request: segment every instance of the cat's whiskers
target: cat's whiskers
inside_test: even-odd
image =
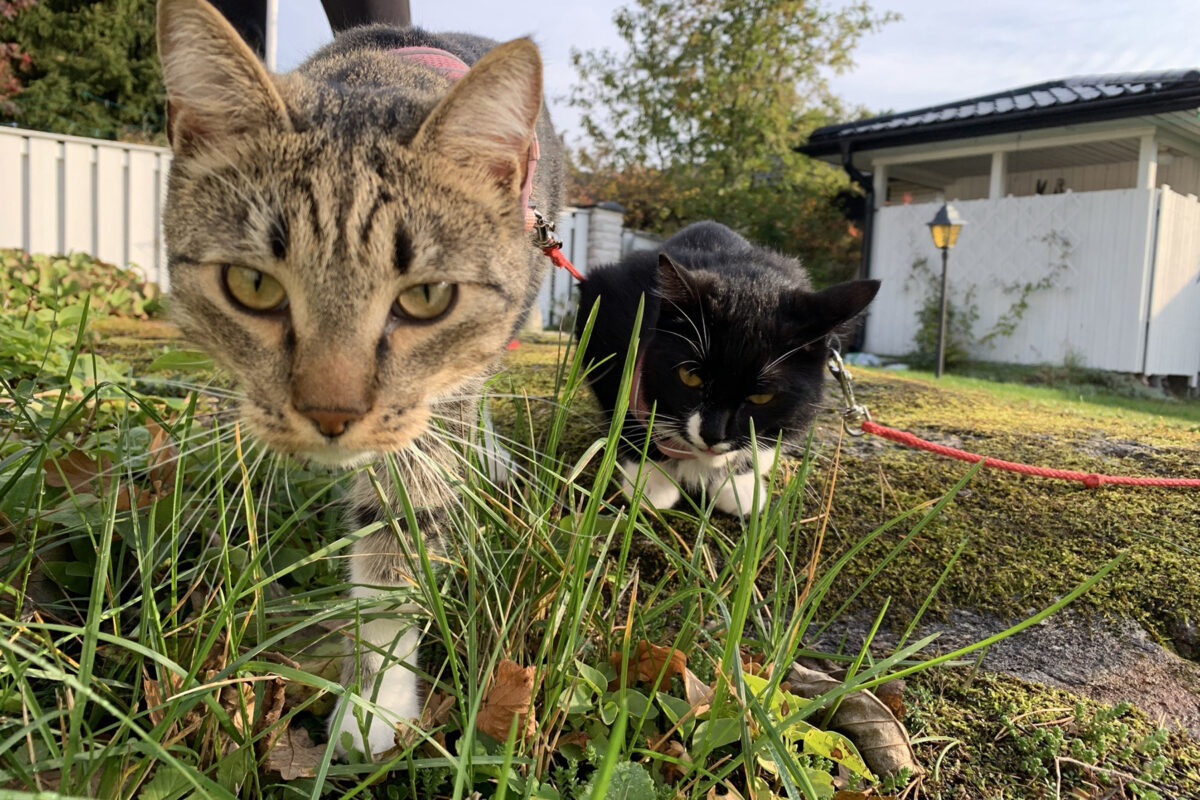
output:
[[[660,294],[659,297],[667,302],[677,310],[682,318],[687,321],[692,328],[696,335],[696,340],[700,345],[698,352],[699,357],[703,360],[707,352],[711,349],[708,334],[707,326],[703,308],[700,309],[702,332],[695,322],[675,301]]]
[[[824,338],[826,338],[824,334],[793,348],[770,362],[761,370],[761,374],[765,375],[778,365],[794,354],[809,347]]]
[[[704,356],[704,349],[700,343],[682,334],[674,331],[655,328],[651,330],[656,334],[669,334],[681,339],[691,347],[696,354],[698,360],[702,360]]]

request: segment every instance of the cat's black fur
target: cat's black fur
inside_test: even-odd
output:
[[[641,391],[648,407],[657,403],[654,426],[656,441],[673,435],[687,443],[701,463],[689,465],[689,476],[711,461],[704,446],[726,456],[709,468],[725,472],[749,469],[751,419],[760,447],[773,446],[780,436],[788,444],[806,436],[820,401],[830,335],[865,309],[878,290],[879,281],[851,281],[815,293],[799,261],[754,245],[719,222],[700,222],[687,227],[665,241],[659,251],[633,252],[620,262],[591,270],[582,285],[576,333],[580,335],[595,301],[601,305],[585,354],[589,361],[609,360],[592,373],[589,381],[601,405],[610,415],[616,405],[623,366],[639,302],[645,296],[639,347]],[[646,440],[644,423],[631,411],[626,421],[624,455],[631,458]],[[678,374],[681,365],[695,371],[704,382],[698,389],[686,386]],[[665,463],[674,460],[657,444],[649,450],[654,460]],[[773,394],[771,401],[755,405],[749,396]]]

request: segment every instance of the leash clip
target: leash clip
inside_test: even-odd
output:
[[[861,429],[861,423],[871,420],[869,409],[864,405],[856,402],[852,384],[853,378],[845,366],[839,351],[831,346],[827,366],[829,371],[838,382],[842,392],[845,405],[841,413],[843,429],[845,433],[853,437],[860,437],[865,434]]]
[[[535,247],[544,250],[548,248],[553,249],[561,249],[562,243],[554,234],[556,227],[556,223],[548,219],[539,211],[531,206],[529,210],[533,211],[534,221],[531,229],[532,233],[532,242]]]

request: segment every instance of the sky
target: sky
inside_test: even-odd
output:
[[[931,0],[872,0],[876,12],[894,11],[903,18],[862,39],[854,57],[857,65],[845,74],[832,77],[833,90],[851,106],[862,106],[876,112],[908,110],[1075,75],[1200,67],[1200,0]],[[501,40],[529,34],[541,48],[546,67],[546,91],[556,123],[573,144],[578,141],[578,116],[565,102],[575,76],[570,64],[570,48],[621,47],[612,19],[620,0],[540,0],[410,0],[414,24],[436,31],[463,30]],[[332,37],[319,0],[279,0],[279,71],[289,70]]]

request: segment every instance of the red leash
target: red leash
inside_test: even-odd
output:
[[[847,405],[843,413],[843,426],[850,435],[861,435],[854,432],[850,426],[858,421],[863,432],[877,435],[907,446],[928,451],[943,456],[971,463],[983,462],[984,466],[1017,473],[1047,478],[1081,482],[1086,488],[1096,488],[1104,484],[1200,489],[1200,479],[1115,476],[1042,467],[997,459],[934,443],[908,432],[881,425],[872,421],[866,407],[855,402],[850,375],[845,368],[839,353],[833,349],[828,364],[829,370],[840,383]]]
[[[1200,488],[1200,479],[1135,477],[1131,476],[1115,476],[1041,467],[984,456],[927,441],[907,432],[878,424],[868,419],[861,423],[862,430],[914,448],[922,449],[940,455],[972,463],[982,461],[985,466],[1022,474],[1055,479],[1078,481],[1088,488],[1095,488],[1104,484],[1185,488]]]

